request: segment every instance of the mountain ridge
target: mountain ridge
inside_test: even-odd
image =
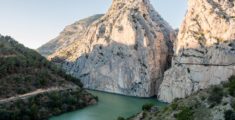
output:
[[[70,45],[61,49],[48,57],[50,59],[55,62],[56,61],[70,74],[81,79],[84,84],[85,88],[117,93],[127,95],[145,97],[154,96],[161,82],[161,77],[165,69],[167,69],[170,65],[170,56],[173,52],[172,47],[173,47],[172,43],[175,37],[175,33],[168,23],[162,19],[162,18],[154,9],[148,0],[133,0],[129,1],[123,0],[114,0],[107,13],[101,18],[92,24],[85,32],[79,41],[75,41]]]
[[[95,21],[103,16],[103,14],[98,14],[91,16],[80,20],[72,24],[65,27],[63,31],[59,34],[59,36],[54,39],[51,40],[40,47],[37,50],[39,53],[46,57],[50,55],[60,49],[70,44],[74,41],[79,39],[85,30],[89,26]]]

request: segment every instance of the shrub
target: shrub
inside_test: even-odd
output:
[[[225,120],[235,120],[235,112],[231,110],[228,110],[224,112],[224,116]]]
[[[117,120],[124,120],[126,119],[122,117],[118,117]]]
[[[97,102],[99,100],[98,96],[94,96],[94,98]]]
[[[76,104],[78,100],[77,100],[75,96],[70,95],[70,96],[66,98],[65,103],[66,103],[70,105]]]
[[[38,114],[37,116],[39,110],[38,106],[36,104],[32,104],[32,106],[30,108],[30,114],[31,118],[36,119],[38,118]]]
[[[0,109],[0,118],[1,120],[10,119],[12,114],[12,113],[4,109]]]
[[[171,104],[171,108],[174,110],[176,110],[178,106],[178,104],[174,102],[174,103]]]
[[[49,97],[51,101],[54,101],[48,106],[51,107],[57,107],[61,106],[61,102],[62,103],[60,94],[56,92],[53,92],[49,94]]]
[[[134,49],[137,50],[138,50],[138,46],[137,42],[134,46]]]
[[[234,111],[235,109],[235,100],[232,100],[231,105],[231,106],[233,109]]]
[[[233,77],[230,77],[228,86],[229,92],[229,93],[231,96],[235,96],[235,76],[231,76]]]
[[[223,89],[219,87],[214,87],[210,93],[208,100],[209,102],[213,104],[213,103],[220,104],[222,100],[224,94],[223,93]]]
[[[163,110],[163,113],[167,112],[169,109],[169,107],[165,107]]]
[[[206,96],[202,95],[200,97],[201,101],[202,101],[206,100]]]
[[[143,111],[142,118],[144,118],[148,115],[146,114],[148,113],[144,112]]]
[[[143,105],[142,108],[143,111],[147,111],[151,109],[154,105],[153,103],[147,103]]]
[[[193,118],[193,113],[191,109],[187,107],[183,107],[182,109],[181,107],[181,112],[177,114],[176,115],[176,119],[179,120],[192,120]]]

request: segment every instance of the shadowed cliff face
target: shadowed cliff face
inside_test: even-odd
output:
[[[77,77],[81,77],[85,87],[92,89],[117,93],[134,96],[147,97],[155,95],[161,82],[162,77],[165,70],[169,65],[168,60],[173,51],[172,46],[173,48],[172,41],[174,40],[175,36],[174,30],[167,24],[153,8],[148,0],[114,0],[112,6],[104,16],[89,27],[82,36],[81,39],[74,42],[58,51],[49,57],[49,59],[58,58],[63,58],[63,61],[68,61],[61,63],[64,69],[69,73]]]
[[[55,63],[62,64],[62,67],[70,74],[76,77],[81,79],[84,84],[84,87],[103,91],[112,92],[134,96],[144,95],[147,93],[155,93],[156,89],[156,82],[159,82],[159,78],[155,77],[150,79],[149,76],[154,73],[149,72],[150,70],[150,65],[146,62],[153,58],[144,57],[148,52],[153,53],[156,51],[154,49],[150,50],[146,47],[142,46],[129,46],[115,42],[111,42],[108,46],[104,46],[101,44],[96,44],[91,52],[86,54],[82,54],[78,59],[71,61],[67,61],[66,57],[56,57],[51,60]],[[170,63],[166,61],[162,61],[160,68],[165,71]],[[146,95],[141,97],[147,97]]]
[[[235,36],[235,8],[234,6],[235,2],[230,0],[189,0],[189,6],[188,11],[182,24],[178,35],[178,39],[175,43],[175,56],[172,61],[173,67],[165,73],[163,82],[160,88],[159,97],[162,101],[170,102],[176,98],[183,98],[190,95],[198,90],[208,88],[209,86],[219,84],[223,81],[227,81],[229,77],[235,74],[235,48],[234,44]]]

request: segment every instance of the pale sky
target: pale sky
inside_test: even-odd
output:
[[[105,13],[111,5],[112,0],[0,0],[0,34],[5,35],[9,35],[11,36],[21,43],[30,48],[35,49],[52,39],[56,37],[63,29],[66,26],[73,23],[78,20],[92,15],[97,14]],[[174,28],[178,28],[182,21],[186,12],[187,4],[187,0],[150,0],[155,8],[170,25]]]

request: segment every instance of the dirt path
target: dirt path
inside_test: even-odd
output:
[[[21,99],[27,99],[27,98],[35,96],[39,94],[47,93],[52,92],[65,90],[69,90],[69,89],[73,90],[77,89],[77,86],[71,86],[69,87],[53,87],[46,89],[38,89],[35,91],[21,95],[16,96],[4,99],[2,99],[0,100],[0,104],[3,104],[9,102],[15,101]]]
[[[0,55],[0,58],[5,58],[16,57],[16,55]]]

